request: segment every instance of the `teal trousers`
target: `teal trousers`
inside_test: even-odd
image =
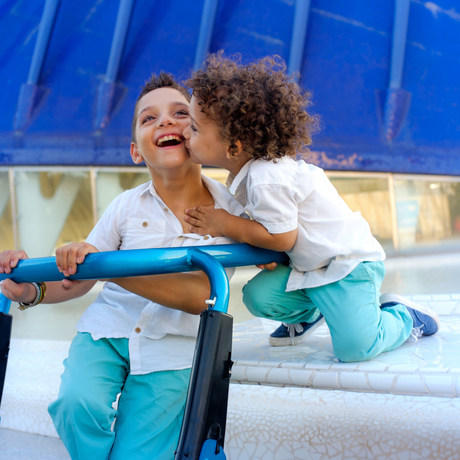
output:
[[[380,287],[386,271],[382,262],[362,262],[344,279],[323,286],[288,292],[284,292],[292,269],[281,264],[273,271],[264,270],[247,283],[243,290],[243,301],[253,315],[287,323],[310,322],[317,317],[317,310],[322,313],[329,328],[335,356],[342,362],[368,361],[381,353],[398,347],[408,339],[413,325],[412,319],[405,306],[397,304],[381,310],[379,301]]]
[[[64,362],[65,370],[61,378],[61,384],[58,399],[49,405],[49,411],[59,435],[73,460],[172,460],[176,449],[183,416],[190,374],[190,369],[175,371],[164,371],[141,375],[131,375],[129,371],[128,339],[102,339],[94,341],[89,333],[78,333],[71,345],[68,358]],[[120,393],[117,411],[111,407]]]

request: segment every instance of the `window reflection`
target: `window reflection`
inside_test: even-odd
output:
[[[15,181],[17,204],[17,219],[20,248],[25,250],[29,257],[41,257],[53,255],[57,247],[72,241],[80,241],[85,239],[93,225],[91,190],[89,176],[89,172],[77,171],[68,171],[62,172],[48,171],[44,172],[19,170],[15,172]]]
[[[348,178],[331,176],[330,180],[346,203],[354,212],[359,211],[369,224],[372,233],[381,244],[386,252],[390,253],[394,252],[391,202],[389,188],[389,183],[387,178],[377,178],[355,177]]]
[[[85,240],[95,223],[113,199],[122,192],[149,181],[150,177],[146,168],[126,169],[122,170],[93,168],[95,180],[92,187],[90,169],[30,170],[14,168],[16,208],[12,210],[8,170],[0,171],[0,251],[15,248],[15,240],[32,257],[53,256],[56,248],[70,242]],[[428,250],[460,250],[460,181],[443,177],[387,175],[363,175],[329,172],[328,176],[342,198],[353,211],[359,211],[368,222],[374,235],[390,255],[396,251],[403,254]],[[224,183],[228,172],[217,168],[203,168],[203,173]],[[394,191],[389,188],[390,183],[394,183]],[[13,225],[14,218],[17,225]]]
[[[8,171],[0,172],[0,252],[9,249],[14,249],[14,238],[12,221],[11,204],[9,185],[9,180]]]
[[[460,182],[428,179],[409,179],[395,179],[395,192],[399,237],[401,250],[421,250],[430,248],[447,249],[459,246],[460,240]]]
[[[151,180],[150,174],[144,168],[137,171],[129,172],[104,172],[98,171],[96,179],[97,201],[97,213],[99,219],[107,207],[114,198],[125,191],[136,187]]]

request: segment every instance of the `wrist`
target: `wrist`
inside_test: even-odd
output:
[[[219,224],[219,228],[218,229],[219,233],[223,236],[227,236],[231,231],[232,227],[232,215],[225,211],[222,213],[222,217],[218,220]]]
[[[35,295],[32,301],[27,303],[23,301],[19,303],[19,307],[17,307],[21,310],[24,310],[30,307],[33,307],[37,305],[43,301],[45,297],[46,293],[46,284],[42,282],[38,283],[34,282],[29,285],[30,286],[35,290]]]
[[[21,302],[21,303],[28,304],[33,303],[36,297],[36,290],[33,284],[29,283],[28,284],[28,289],[27,296]]]

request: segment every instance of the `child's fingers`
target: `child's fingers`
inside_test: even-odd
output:
[[[198,208],[188,209],[185,210],[185,214],[194,218],[198,218],[199,219],[202,217],[203,213],[203,212],[199,210],[200,208],[199,206]]]
[[[27,254],[23,250],[15,252],[16,251],[5,251],[2,260],[2,266],[1,264],[2,269],[1,273],[11,274],[12,268],[16,267],[19,260],[28,258]]]
[[[200,236],[206,235],[206,233],[202,228],[196,227],[189,227],[189,231],[192,233],[202,235]]]
[[[194,210],[198,213],[204,214],[210,210],[210,209],[214,209],[214,205],[211,205],[207,206],[199,206],[194,208]]]
[[[69,243],[68,245],[61,247],[56,250],[56,261],[59,271],[65,275],[66,277],[70,276],[70,266],[69,262],[71,263],[73,257],[75,259],[76,257],[71,255],[71,252],[74,245]]]
[[[18,284],[9,279],[2,281],[1,290],[2,294],[3,294],[12,301],[29,303],[34,300],[36,292],[34,288],[32,289],[30,283],[22,283]]]
[[[0,255],[0,273],[10,273],[11,269],[10,264],[11,255],[15,252],[13,251],[9,250],[7,251],[3,251]]]
[[[258,268],[263,270],[264,269],[271,271],[275,269],[277,265],[276,261],[268,264],[262,264],[256,265]]]
[[[80,246],[76,254],[76,260],[77,264],[79,264],[83,263],[86,257],[89,253],[92,253],[99,252],[95,247],[87,243],[85,243],[81,246]]]
[[[67,291],[71,290],[72,289],[76,286],[82,282],[79,280],[75,280],[63,279],[61,283],[62,288]]]
[[[26,253],[22,250],[20,251],[14,252],[11,257],[10,263],[10,267],[13,268],[15,268],[16,267],[18,262],[23,259],[28,259],[28,257]]]
[[[56,263],[60,272],[64,274],[64,276],[69,276],[69,266],[68,262],[69,256],[69,245],[65,246],[63,246],[63,247],[56,250]]]
[[[84,246],[80,247],[76,253],[76,263],[79,264],[83,263],[87,254],[90,252],[90,246],[85,244]]]
[[[201,220],[194,218],[190,216],[185,216],[185,221],[189,223],[190,224],[195,227],[200,228],[202,227],[203,223]]]
[[[264,268],[270,271],[272,271],[277,267],[277,263],[275,262],[271,262],[273,263],[265,264]]]
[[[68,270],[67,268],[68,275],[65,276],[67,276],[75,274],[77,270],[77,255],[79,250],[79,246],[72,245],[71,247],[70,245],[67,255],[67,264]]]

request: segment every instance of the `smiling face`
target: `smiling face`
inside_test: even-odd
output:
[[[154,90],[144,95],[137,104],[136,141],[131,143],[131,156],[135,163],[145,162],[152,176],[164,170],[183,167],[187,162],[192,163],[186,147],[183,132],[190,122],[188,101],[180,92],[173,88],[163,87]]]
[[[228,164],[229,160],[227,155],[229,145],[225,143],[222,139],[218,126],[203,113],[196,97],[193,96],[190,103],[190,111],[191,125],[184,130],[184,136],[186,140],[186,144],[193,162],[195,163],[222,167],[228,169]]]

